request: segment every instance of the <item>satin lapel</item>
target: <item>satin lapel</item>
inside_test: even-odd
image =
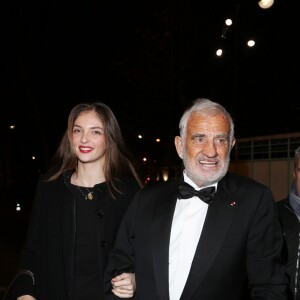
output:
[[[151,232],[152,240],[152,248],[153,258],[154,274],[158,291],[159,296],[161,300],[169,299],[169,279],[168,275],[169,261],[169,249],[170,237],[172,221],[177,199],[177,187],[178,183],[169,185],[167,193],[166,191],[161,192],[159,198],[155,200],[156,205],[153,217],[153,224]]]
[[[201,235],[196,251],[189,275],[188,279],[183,292],[181,299],[191,299],[197,288],[205,276],[212,264],[219,251],[223,241],[230,227],[233,218],[239,207],[239,198],[240,200],[243,192],[242,190],[237,190],[236,184],[229,184],[221,180],[218,185],[218,190],[213,201],[209,206],[203,229]]]

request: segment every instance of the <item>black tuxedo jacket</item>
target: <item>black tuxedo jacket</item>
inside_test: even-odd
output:
[[[258,299],[286,299],[287,282],[285,274],[286,268],[281,255],[283,243],[277,211],[271,190],[263,185],[248,178],[229,173],[218,183],[217,192],[213,201],[209,206],[201,236],[196,251],[187,281],[180,299],[215,300],[226,299],[235,300]],[[136,281],[137,287],[134,299],[147,300],[169,300],[168,273],[169,248],[170,236],[173,215],[177,199],[177,188],[179,181],[172,181],[146,188],[138,192],[132,202],[121,224],[114,249],[111,253],[106,274],[107,299],[115,299],[113,295],[109,295],[111,277],[123,271],[134,271],[136,275]]]

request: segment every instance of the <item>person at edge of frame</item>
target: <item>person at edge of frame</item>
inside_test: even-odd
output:
[[[300,300],[300,265],[299,267],[300,259],[300,187],[300,146],[295,151],[294,161],[293,166],[293,181],[291,185],[289,193],[285,199],[280,200],[276,202],[278,209],[279,213],[279,217],[282,228],[285,245],[285,249],[284,253],[287,264],[287,273],[289,277],[290,287],[291,299],[296,300]]]

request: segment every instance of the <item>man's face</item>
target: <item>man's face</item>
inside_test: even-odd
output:
[[[230,160],[230,151],[236,141],[233,141],[230,145],[230,129],[228,121],[222,114],[210,115],[201,115],[193,113],[188,120],[186,128],[186,134],[183,141],[181,137],[175,137],[175,143],[178,154],[183,160],[186,172],[189,178],[193,180],[199,187],[208,185],[219,181],[227,172]]]

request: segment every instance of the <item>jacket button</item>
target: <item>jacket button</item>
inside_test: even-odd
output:
[[[97,216],[99,219],[103,218],[104,214],[102,211],[98,213],[97,212]]]
[[[107,245],[106,241],[103,241],[100,243],[101,247],[106,247]]]

